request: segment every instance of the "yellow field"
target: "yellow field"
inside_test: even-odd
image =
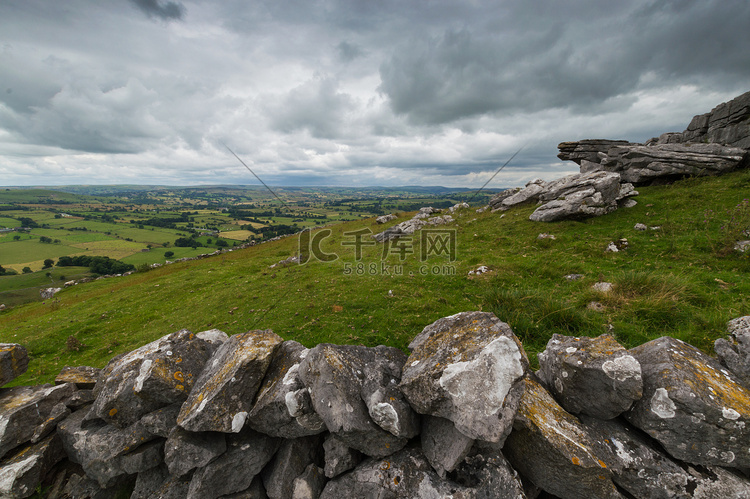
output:
[[[235,231],[220,232],[220,237],[224,238],[243,241],[249,237],[256,235],[252,232],[247,230],[239,230]]]
[[[103,241],[98,241],[79,243],[70,246],[86,250],[83,254],[91,256],[107,256],[118,260],[138,252],[146,247],[143,243],[119,240],[107,240]]]

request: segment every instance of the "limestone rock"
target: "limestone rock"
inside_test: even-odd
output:
[[[548,343],[546,349],[538,357],[540,368],[539,375],[556,399],[565,410],[574,414],[586,414],[602,419],[612,419],[630,408],[633,402],[641,398],[643,389],[640,364],[612,336],[605,334],[596,338],[572,337],[554,334]]]
[[[391,214],[387,214],[387,215],[380,216],[376,218],[376,223],[381,224],[388,223],[388,222],[396,219],[397,218],[395,215]]]
[[[280,439],[271,437],[258,433],[248,427],[239,433],[226,436],[227,448],[226,452],[202,468],[196,470],[190,483],[187,499],[213,499],[221,496],[243,491],[250,487],[253,480],[271,459],[280,445]]]
[[[225,434],[217,432],[189,432],[179,427],[174,427],[171,432],[165,444],[164,453],[164,461],[170,474],[179,477],[183,476],[194,469],[203,467],[226,451]]]
[[[18,344],[4,343],[0,343],[0,386],[4,385],[26,372],[29,360],[27,350],[22,346]]]
[[[419,413],[446,418],[453,422],[458,430],[469,438],[498,442],[503,440],[510,430],[523,387],[522,377],[528,368],[528,360],[522,346],[508,325],[489,312],[465,312],[441,319],[426,327],[409,345],[411,352],[403,371],[401,389],[412,407]]]
[[[525,187],[519,191],[503,199],[500,203],[498,207],[502,210],[521,204],[534,202],[538,201],[540,197],[546,190],[546,183],[540,179],[535,180],[527,183]]]
[[[715,175],[734,170],[746,161],[746,150],[717,144],[660,144],[651,146],[639,145],[611,147],[600,164],[602,171],[619,173],[623,182],[642,184],[659,177],[671,177]]]
[[[248,488],[240,492],[221,496],[219,499],[268,499],[268,495],[267,495],[262,482],[259,476],[256,476],[253,480]]]
[[[68,417],[71,413],[71,411],[64,402],[60,402],[52,408],[47,417],[39,426],[38,425],[30,439],[30,443],[37,443],[45,437],[55,429],[58,423]]]
[[[540,196],[540,200],[544,203],[530,215],[529,220],[549,222],[563,219],[576,218],[583,218],[607,214],[617,209],[617,201],[620,194],[620,175],[616,173],[597,171],[587,173],[580,173],[567,176],[547,184],[545,190]]]
[[[23,447],[12,455],[0,461],[0,496],[10,499],[30,497],[45,476],[52,468],[56,464],[65,457],[62,444],[57,434],[52,434],[40,442]]]
[[[613,474],[613,481],[634,497],[644,498],[665,499],[680,497],[705,498],[750,498],[750,482],[719,467],[695,467],[676,462],[655,447],[652,441],[636,430],[630,428],[619,420],[603,421],[583,415],[582,420],[588,431],[598,436],[597,441],[600,447],[599,455]]]
[[[324,469],[326,477],[331,478],[336,476],[355,467],[362,459],[360,452],[355,449],[350,448],[347,444],[333,434],[329,434],[326,438],[323,444],[324,451],[325,467]]]
[[[78,389],[93,389],[101,370],[97,368],[87,366],[71,367],[66,365],[55,378],[55,384],[71,383],[75,384]]]
[[[635,145],[627,141],[621,140],[593,139],[588,139],[574,142],[563,142],[558,145],[560,152],[557,157],[563,160],[569,160],[583,166],[583,161],[587,161],[591,163],[598,164],[601,160],[601,156],[607,153],[610,148],[616,146]]]
[[[255,402],[248,416],[247,424],[257,431],[273,436],[288,438],[295,438],[320,433],[326,430],[325,424],[313,408],[309,391],[302,381],[299,374],[300,363],[308,353],[308,349],[294,341],[284,341],[276,352],[258,392]]]
[[[468,488],[442,479],[435,473],[419,450],[415,448],[407,448],[383,459],[367,459],[351,472],[340,476],[328,482],[319,499],[364,498],[439,498],[466,499],[475,497],[474,491]]]
[[[161,487],[169,478],[169,472],[165,465],[160,465],[138,473],[137,476],[134,489],[130,496],[130,499],[151,499],[158,496],[158,492]]]
[[[728,371],[716,360],[682,341],[663,336],[629,351],[641,364],[644,385],[643,396],[625,415],[629,422],[650,435],[661,443],[670,455],[687,463],[745,468],[750,467],[750,453],[747,446],[750,441],[750,390],[742,386],[737,378]]]
[[[521,188],[519,186],[515,188],[507,189],[496,194],[491,198],[488,204],[488,208],[493,211],[501,209],[503,201],[509,197],[514,195],[519,192],[520,192]]]
[[[262,480],[267,494],[270,499],[286,499],[292,496],[295,479],[304,473],[308,466],[318,461],[318,453],[321,440],[320,436],[309,436],[291,440],[283,440],[275,456],[261,474]]]
[[[724,144],[739,148],[750,149],[750,92],[747,92],[729,101],[718,105],[708,113],[694,117],[684,132],[671,139],[676,139],[680,142],[703,142]],[[658,142],[662,143],[661,137]]]
[[[292,485],[292,490],[291,499],[318,499],[324,488],[326,481],[326,477],[323,470],[314,464],[310,464],[304,471],[304,472],[295,479]]]
[[[184,401],[207,360],[215,349],[213,345],[197,337],[188,330],[180,330],[150,343],[133,351],[113,358],[101,372],[94,393],[96,398],[92,411],[98,417],[113,425],[125,427],[135,422],[145,414],[179,401]]]
[[[447,472],[453,471],[466,457],[474,444],[474,440],[464,435],[456,429],[453,423],[447,419],[429,416],[425,416],[423,420],[421,436],[421,447],[425,456],[438,475],[444,478]]]
[[[474,496],[467,494],[468,497],[476,497],[477,499],[492,498],[525,499],[527,496],[524,485],[519,475],[511,466],[500,452],[485,455],[475,454],[463,460],[455,471],[449,475],[451,480],[461,485],[471,488]]]
[[[381,457],[395,452],[404,446],[408,440],[419,429],[415,422],[416,416],[403,398],[397,387],[405,356],[399,349],[382,346],[371,348],[360,346],[342,346],[327,344],[319,344],[309,352],[300,365],[299,372],[304,384],[309,388],[314,408],[323,420],[329,430],[349,446],[371,456]],[[394,400],[383,400],[382,393],[389,393]]]
[[[67,384],[56,386],[47,385],[29,386],[22,386],[0,389],[0,458],[15,447],[31,440],[39,426],[45,422],[54,408],[69,397],[74,391],[73,385]]]
[[[526,386],[516,418],[513,430],[506,441],[502,451],[515,469],[542,489],[563,499],[606,498],[622,498],[612,481],[612,474],[606,465],[596,453],[597,442],[576,417],[565,411],[539,383],[528,375],[525,379]]]
[[[716,340],[714,344],[714,349],[718,356],[721,363],[725,366],[743,383],[745,387],[750,389],[750,316],[746,316],[730,320],[726,327],[729,334],[728,339],[721,338]]]
[[[242,429],[248,414],[252,408],[252,403],[276,349],[280,346],[283,340],[270,330],[258,330],[232,336],[216,350],[201,373],[183,406],[178,417],[178,425],[189,431],[216,431],[237,433]]]

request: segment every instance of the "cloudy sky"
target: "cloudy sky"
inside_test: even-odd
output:
[[[481,186],[519,147],[524,149],[489,185],[495,187],[519,185],[538,176],[549,180],[578,170],[556,158],[558,142],[588,138],[626,139],[641,142],[667,131],[682,131],[691,118],[750,89],[750,3],[745,0],[639,0],[635,1],[483,0],[1,0],[0,5],[0,185],[119,184],[258,184],[254,177],[227,151],[225,143],[270,185],[408,185]]]

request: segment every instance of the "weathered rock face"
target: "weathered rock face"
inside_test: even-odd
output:
[[[321,433],[326,430],[325,424],[313,407],[309,391],[300,378],[299,371],[300,364],[308,353],[308,349],[294,341],[285,341],[276,352],[258,392],[254,405],[248,416],[247,423],[257,431],[273,436],[288,438],[294,438]]]
[[[274,458],[263,471],[261,475],[266,492],[270,499],[285,499],[291,497],[293,492],[295,479],[303,474],[309,466],[319,461],[318,456],[322,439],[318,436],[311,436],[295,439],[287,439],[282,442]]]
[[[747,92],[730,101],[720,104],[708,113],[695,116],[682,134],[670,134],[672,137],[664,137],[665,140],[676,140],[680,142],[717,143],[746,149],[750,149],[750,92]]]
[[[398,388],[401,371],[406,356],[399,350],[382,346],[373,348],[320,344],[310,351],[300,365],[299,372],[304,383],[309,388],[314,408],[323,420],[330,431],[349,446],[371,456],[380,457],[392,454],[404,446],[409,439],[418,433],[418,421],[410,406],[405,402]]]
[[[655,178],[666,177],[698,176],[715,175],[734,170],[745,161],[746,150],[715,144],[659,144],[650,146],[640,145],[630,145],[610,148],[605,156],[600,162],[600,170],[620,173],[622,181],[640,184],[649,182]]]
[[[333,434],[329,434],[326,438],[323,445],[325,465],[324,471],[327,478],[332,478],[355,467],[362,459],[361,453],[355,449],[350,448],[347,444]]]
[[[418,412],[448,419],[453,422],[458,430],[469,438],[498,442],[503,440],[510,430],[523,388],[521,379],[528,368],[528,361],[522,346],[508,325],[490,313],[478,312],[467,312],[441,319],[426,327],[409,345],[411,352],[403,371],[401,387],[408,401]]]
[[[613,481],[619,486],[635,497],[661,498],[665,499],[679,497],[708,498],[729,497],[750,497],[750,482],[718,467],[700,468],[678,463],[656,448],[653,442],[638,431],[628,427],[619,420],[603,421],[583,415],[582,420],[587,430],[593,435],[597,435],[598,454],[613,474]]]
[[[537,381],[528,376],[524,380],[526,385],[513,429],[502,450],[514,468],[545,490],[563,499],[600,498],[622,498],[612,481],[612,473],[596,453],[597,439],[589,433],[576,417],[565,411]]]
[[[0,343],[0,386],[5,385],[25,372],[28,366],[29,359],[27,351],[23,346],[16,344]]]
[[[524,188],[503,198],[495,209],[499,209],[504,210],[516,205],[538,201],[540,196],[545,190],[546,182],[540,179],[536,179],[526,184]]]
[[[630,352],[641,364],[644,386],[643,397],[624,415],[630,422],[660,442],[672,457],[694,464],[745,468],[750,467],[750,454],[748,444],[750,437],[750,391],[742,386],[739,380],[714,359],[679,340],[663,337],[634,348]]]
[[[165,336],[138,349],[124,355],[116,357],[102,370],[94,391],[96,399],[92,411],[98,417],[115,426],[124,427],[132,424],[145,414],[174,403],[184,401],[207,360],[215,350],[215,346],[197,337],[188,330],[181,330],[175,333]]]
[[[0,458],[15,447],[31,440],[35,435],[38,427],[44,424],[56,407],[70,397],[74,390],[73,384],[66,384],[57,386],[46,385],[32,386],[23,386],[0,389]]]
[[[540,200],[544,203],[530,215],[529,220],[548,222],[571,218],[582,218],[607,214],[617,209],[617,202],[620,197],[620,175],[609,172],[594,171],[589,173],[580,173],[564,177],[548,184],[544,192],[540,196]]]
[[[87,366],[71,367],[66,365],[55,378],[55,384],[74,383],[78,389],[93,389],[100,373],[101,369]]]
[[[722,338],[715,340],[714,348],[722,364],[728,368],[744,385],[746,388],[750,388],[750,315],[731,320],[727,325],[727,330],[730,336],[726,339]]]
[[[29,444],[10,456],[0,461],[0,497],[12,499],[29,497],[34,493],[37,486],[54,465],[63,459],[65,455],[61,441],[57,434],[53,434],[35,444]]]
[[[421,445],[423,453],[437,473],[444,478],[447,472],[453,471],[464,459],[468,455],[475,441],[464,435],[456,429],[454,424],[447,419],[424,415],[421,436]]]
[[[540,365],[539,375],[559,403],[569,412],[576,414],[586,414],[602,419],[612,419],[631,407],[632,403],[641,398],[643,387],[640,363],[609,335],[602,335],[597,338],[571,337],[554,334],[546,348],[538,357]]]
[[[274,354],[284,340],[270,330],[262,330],[234,335],[220,346],[206,364],[182,408],[178,417],[178,425],[189,431],[215,431],[236,433],[242,430],[256,394]]]
[[[570,160],[582,166],[584,161],[597,164],[601,162],[602,156],[612,147],[621,146],[637,145],[637,144],[622,140],[592,139],[580,140],[582,141],[563,142],[558,145],[559,152],[558,157],[562,160]]]
[[[170,474],[179,477],[184,476],[194,469],[202,467],[226,451],[225,434],[217,432],[189,432],[179,427],[174,427],[170,433],[164,447],[164,461]]]

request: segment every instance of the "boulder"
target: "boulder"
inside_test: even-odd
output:
[[[382,346],[371,348],[360,346],[342,346],[327,344],[320,344],[311,350],[300,365],[299,372],[304,383],[309,388],[314,408],[323,420],[329,430],[349,446],[371,456],[382,457],[393,453],[402,448],[410,438],[418,433],[418,423],[415,415],[398,389],[399,376],[406,357],[399,349]]]
[[[599,455],[613,475],[613,480],[616,484],[634,497],[645,497],[657,499],[666,499],[678,497],[707,498],[750,498],[750,482],[719,467],[696,467],[677,462],[658,449],[658,445],[637,430],[629,427],[619,420],[603,421],[587,416],[582,416],[582,421],[589,432],[598,436]]]
[[[473,495],[467,494],[468,497],[474,497],[478,499],[493,498],[525,499],[527,496],[524,485],[519,475],[500,452],[485,454],[477,453],[463,460],[455,471],[449,475],[451,481],[472,489]]]
[[[194,469],[204,467],[211,461],[225,452],[227,448],[224,433],[216,432],[189,432],[179,427],[174,427],[170,433],[164,448],[164,461],[170,474],[177,477],[184,476]]]
[[[376,218],[376,223],[381,224],[387,223],[398,218],[394,215],[392,214],[388,214],[386,215],[380,216]]]
[[[717,339],[714,344],[714,349],[721,363],[725,366],[743,383],[746,388],[750,388],[750,316],[739,317],[728,322],[727,329],[730,337]]]
[[[425,416],[422,421],[421,444],[422,451],[432,467],[441,477],[445,478],[447,472],[454,471],[469,453],[474,443],[473,439],[467,437],[457,430],[452,422],[446,419],[432,416]]]
[[[514,188],[507,189],[496,194],[491,198],[488,204],[488,208],[493,211],[501,209],[502,202],[509,197],[512,196],[521,191],[522,187],[516,187]]]
[[[554,334],[548,343],[545,351],[538,355],[540,367],[538,374],[555,398],[565,410],[574,414],[586,414],[602,419],[612,419],[630,408],[633,402],[641,398],[643,389],[640,365],[634,357],[610,335],[605,334],[595,338],[566,336]]]
[[[523,189],[504,198],[496,209],[506,210],[514,206],[526,203],[530,203],[538,201],[540,197],[546,190],[546,182],[540,179],[535,179],[535,180],[528,182]]]
[[[267,436],[248,428],[239,433],[226,436],[227,451],[205,466],[196,470],[193,474],[186,499],[213,499],[221,496],[244,491],[250,486],[256,476],[271,459],[281,444],[280,439]]]
[[[301,475],[294,479],[292,486],[292,490],[291,499],[318,499],[324,488],[327,480],[323,470],[314,464],[310,464]]]
[[[257,330],[232,336],[217,349],[196,381],[193,389],[184,403],[178,417],[178,425],[189,431],[219,431],[229,433],[236,433],[242,430],[256,394],[274,354],[284,340],[270,330]]]
[[[430,466],[427,460],[417,448],[407,448],[383,459],[368,458],[352,471],[328,482],[319,499],[361,498],[441,498],[466,499],[475,497],[474,492],[468,488],[440,478]]]
[[[631,355],[637,359],[641,365],[644,385],[643,397],[624,415],[630,422],[660,442],[667,452],[675,458],[694,464],[750,468],[750,453],[748,447],[750,436],[750,391],[742,386],[739,380],[717,361],[693,347],[677,339],[662,337],[630,350]]]
[[[324,470],[326,477],[331,478],[336,476],[355,467],[362,459],[361,453],[355,449],[351,448],[340,439],[333,434],[329,434],[326,438],[323,444],[325,466]]]
[[[184,329],[154,341],[129,353],[113,358],[101,372],[94,391],[95,401],[92,410],[96,416],[111,424],[123,428],[134,423],[143,415],[176,402],[184,401],[207,360],[215,349],[213,345],[197,337],[188,330]]]
[[[10,499],[23,498],[31,496],[54,465],[63,459],[65,455],[61,441],[56,434],[52,434],[40,442],[22,447],[12,455],[0,461],[0,496]]]
[[[101,369],[87,366],[83,366],[75,367],[65,366],[58,374],[55,378],[55,384],[73,383],[78,389],[92,389],[94,388]]]
[[[521,379],[528,368],[528,360],[521,344],[509,326],[489,312],[465,312],[441,319],[426,327],[409,345],[411,352],[404,368],[400,386],[409,403],[419,413],[441,417],[452,421],[458,430],[469,438],[498,442],[502,441],[510,431],[524,385]]]
[[[643,184],[660,177],[675,177],[716,175],[734,170],[746,162],[746,149],[724,146],[717,144],[679,144],[635,145],[611,147],[599,164],[602,171],[619,173],[623,182]]]
[[[285,438],[295,438],[320,433],[326,430],[325,424],[313,407],[309,391],[303,383],[299,373],[300,362],[308,355],[308,349],[294,341],[284,341],[276,352],[259,389],[254,405],[248,415],[247,424],[257,431],[273,436]]]
[[[283,441],[273,459],[260,474],[267,494],[270,499],[286,499],[291,497],[294,489],[294,480],[303,474],[308,467],[319,460],[319,450],[322,439],[318,436],[309,436],[296,439]]]
[[[17,446],[30,441],[35,434],[39,426],[43,425],[55,408],[73,394],[74,387],[71,383],[57,386],[46,385],[22,386],[0,389],[0,458]]]
[[[623,498],[612,481],[612,473],[597,453],[597,437],[590,434],[578,419],[558,405],[549,393],[531,375],[523,379],[526,385],[513,429],[506,441],[503,452],[514,468],[542,489],[563,499],[606,498]]]
[[[617,202],[620,195],[620,175],[615,173],[598,171],[587,173],[580,173],[567,176],[547,184],[545,190],[538,198],[544,203],[530,215],[529,220],[548,222],[572,218],[576,219],[607,214],[617,209]]]
[[[67,400],[66,398],[66,402],[60,402],[52,408],[47,417],[39,426],[38,425],[30,439],[30,443],[37,443],[53,431],[54,431],[58,423],[68,417],[71,413],[71,411],[66,404]]]
[[[0,343],[0,386],[4,385],[26,372],[29,361],[27,350],[22,346],[18,344],[4,343]]]
[[[665,137],[664,142],[676,139],[680,142],[701,142],[725,144],[734,147],[750,149],[750,92],[747,92],[729,101],[718,105],[708,113],[695,116],[684,132],[673,137]],[[659,143],[663,142],[660,136]]]

